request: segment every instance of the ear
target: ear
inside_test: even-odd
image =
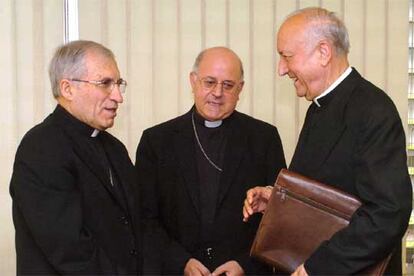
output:
[[[74,91],[73,92],[73,87],[69,80],[65,79],[61,79],[59,83],[60,91],[62,97],[68,100],[72,100]]]
[[[333,53],[333,45],[327,41],[323,40],[319,42],[318,50],[319,50],[321,65],[325,67],[326,66],[328,65],[332,57]]]
[[[237,88],[238,92],[238,94],[240,94],[244,86],[244,81],[240,82],[240,83]]]
[[[195,90],[196,89],[197,79],[198,78],[196,73],[195,72],[191,72],[189,76],[190,83],[192,88],[193,94]]]

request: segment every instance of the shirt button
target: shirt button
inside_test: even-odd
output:
[[[124,216],[123,215],[120,219],[121,223],[125,224],[126,226],[129,222],[128,219]]]

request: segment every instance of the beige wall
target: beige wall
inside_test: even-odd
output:
[[[276,76],[277,55],[274,49],[275,32],[286,14],[298,8],[309,6],[322,6],[338,12],[348,25],[351,41],[350,63],[375,84],[387,91],[396,104],[404,121],[407,113],[407,88],[408,0],[81,0],[79,4],[80,38],[95,40],[104,44],[115,51],[123,77],[129,82],[126,97],[115,126],[111,131],[125,143],[133,160],[136,147],[143,129],[183,113],[191,107],[192,100],[188,77],[194,58],[202,48],[219,45],[229,46],[239,54],[245,65],[246,84],[239,103],[239,110],[276,125],[281,135],[287,159],[290,161],[308,104],[305,100],[296,98],[291,82]],[[47,77],[47,65],[54,48],[63,41],[63,1],[53,0],[0,0],[0,72],[2,88],[0,125],[2,129],[0,144],[0,203],[0,275],[13,275],[15,270],[14,233],[11,217],[11,202],[8,189],[16,147],[26,131],[53,110],[54,104]]]

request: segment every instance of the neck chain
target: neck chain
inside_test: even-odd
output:
[[[192,123],[193,129],[196,139],[198,145],[201,151],[208,162],[216,169],[221,172],[224,170],[222,169],[213,162],[208,156],[203,148],[199,139],[198,133],[197,132],[195,123],[194,118],[194,112],[193,110],[192,117]]]

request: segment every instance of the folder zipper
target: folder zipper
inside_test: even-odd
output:
[[[297,200],[301,201],[312,206],[324,211],[328,213],[333,214],[346,220],[349,220],[350,218],[349,216],[337,210],[324,205],[310,199],[304,196],[299,195],[290,191],[289,190],[278,185],[275,185],[275,187],[280,194],[280,201],[284,202],[285,200],[286,202],[286,196],[290,197]]]

